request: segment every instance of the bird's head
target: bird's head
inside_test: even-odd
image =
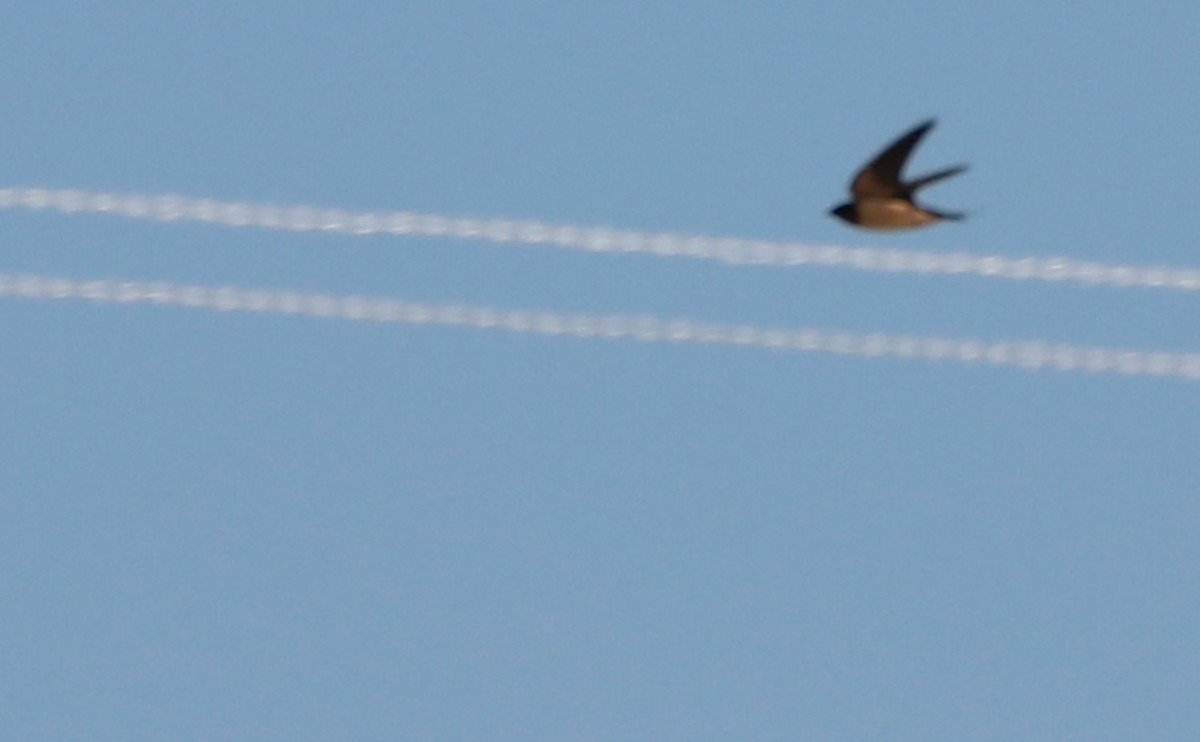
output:
[[[852,202],[847,202],[829,210],[829,215],[835,216],[849,223],[856,223],[858,222],[856,205]]]

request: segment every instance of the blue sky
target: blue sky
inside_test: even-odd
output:
[[[0,718],[12,739],[1182,739],[1198,734],[1197,621],[1200,608],[1195,400],[1186,381],[695,346],[602,341],[158,307],[3,299],[0,530]],[[46,187],[549,222],[826,244],[1194,267],[1198,6],[1177,1],[1081,8],[1076,2],[580,3],[474,1],[429,3],[210,3],[198,8],[140,2],[19,4],[0,10],[5,187]],[[781,269],[430,239],[277,232],[8,209],[1,272],[403,297],[422,302],[687,318],[694,321],[1194,352],[1193,295],[1184,292],[819,269]],[[913,173],[968,161],[972,171],[925,194],[930,204],[971,213],[968,222],[894,236],[855,232],[825,215],[863,161],[902,130],[931,115],[941,122],[915,155]]]

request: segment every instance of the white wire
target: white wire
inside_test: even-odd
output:
[[[1060,257],[1014,257],[875,248],[809,245],[797,243],[642,232],[504,219],[472,219],[406,212],[359,212],[302,206],[284,207],[246,202],[228,202],[171,195],[152,196],[31,188],[0,189],[0,208],[111,214],[161,222],[196,221],[229,226],[301,232],[329,232],[353,235],[384,235],[441,237],[546,246],[593,252],[638,253],[764,266],[825,266],[877,272],[979,276],[983,277],[1191,291],[1200,291],[1200,270],[1103,264]]]
[[[554,336],[635,340],[645,342],[748,346],[758,348],[874,358],[886,357],[1081,372],[1094,372],[1200,380],[1200,354],[1135,351],[1029,341],[991,343],[973,340],[834,332],[811,329],[792,330],[710,324],[645,316],[606,316],[498,309],[458,305],[431,305],[389,298],[301,293],[287,291],[112,280],[80,281],[34,275],[0,274],[0,298],[84,300],[101,303],[137,303],[171,305],[226,312],[250,312],[330,318],[362,322],[457,326]]]

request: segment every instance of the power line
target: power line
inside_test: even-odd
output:
[[[463,218],[408,212],[362,212],[304,206],[286,206],[163,195],[156,196],[31,188],[0,189],[0,208],[107,214],[161,222],[196,221],[224,226],[302,232],[323,232],[353,235],[425,236],[552,247],[590,252],[640,254],[714,261],[728,264],[785,267],[834,267],[875,272],[938,275],[965,275],[1023,281],[1068,282],[1119,287],[1200,291],[1200,270],[1107,264],[1060,257],[1020,257],[825,245],[688,235],[668,232],[642,232],[524,220]]]
[[[460,305],[432,305],[391,298],[303,293],[289,291],[112,280],[83,281],[34,275],[0,274],[0,298],[82,300],[100,303],[169,305],[217,311],[292,315],[377,323],[456,326],[552,336],[634,340],[644,342],[736,346],[871,358],[915,359],[1075,372],[1088,372],[1200,380],[1200,354],[1136,351],[1030,341],[1000,342],[877,334],[859,334],[808,329],[782,329],[712,324],[645,316],[609,316],[501,309]]]

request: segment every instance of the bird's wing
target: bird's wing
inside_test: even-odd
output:
[[[922,123],[900,137],[883,150],[857,174],[851,184],[851,192],[855,198],[904,196],[907,192],[900,179],[900,172],[912,151],[922,138],[936,123],[932,119]]]

